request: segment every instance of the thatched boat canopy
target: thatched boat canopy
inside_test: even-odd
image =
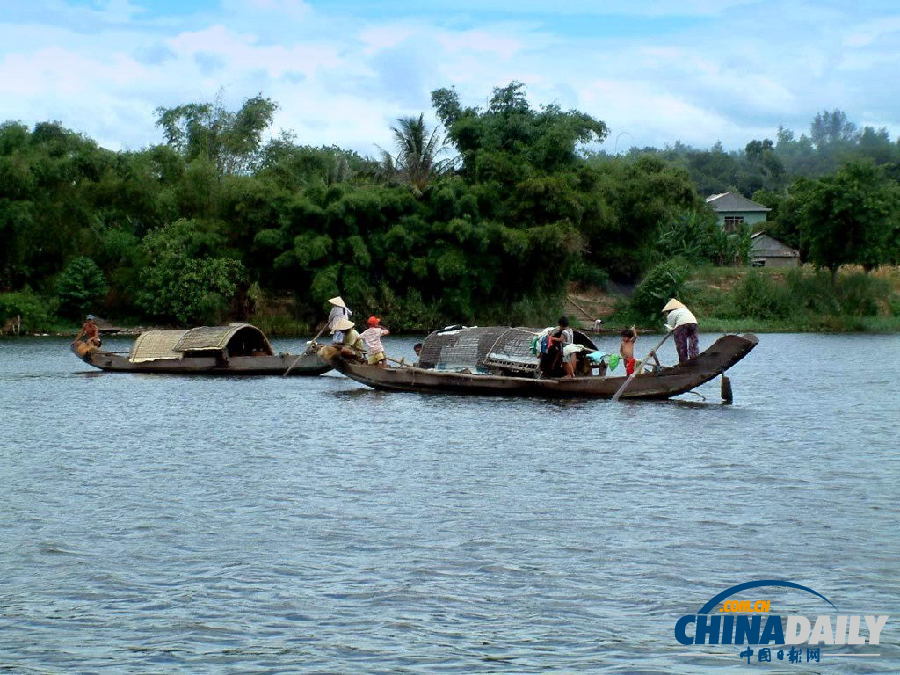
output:
[[[539,344],[540,337],[553,329],[536,329],[520,327],[473,327],[453,326],[432,333],[425,339],[419,359],[419,366],[423,368],[435,368],[441,370],[458,370],[467,369],[473,372],[487,372],[498,370],[525,375],[536,373],[540,365]],[[583,332],[574,329],[575,342],[596,351],[596,346]]]
[[[233,323],[226,326],[200,327],[189,330],[153,330],[142,333],[137,339],[132,347],[128,361],[138,362],[162,359],[177,359],[194,356],[208,356],[214,354],[221,354],[231,356],[247,356],[260,354],[273,355],[274,351],[266,336],[257,327],[244,323]]]
[[[152,330],[141,333],[137,338],[132,346],[129,356],[130,362],[141,362],[162,359],[178,359],[183,357],[183,352],[175,350],[175,347],[188,330]]]

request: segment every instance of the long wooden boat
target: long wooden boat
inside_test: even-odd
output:
[[[327,372],[333,367],[314,353],[295,354],[285,353],[275,354],[270,342],[257,327],[245,323],[234,323],[226,326],[202,327],[186,330],[152,330],[140,334],[129,352],[123,353],[105,351],[81,343],[73,346],[73,352],[90,365],[106,371],[136,373],[181,374],[273,375],[312,376]]]
[[[333,347],[324,347],[319,350],[320,356],[347,377],[376,389],[417,392],[439,392],[459,394],[525,396],[564,398],[583,397],[612,398],[626,380],[626,376],[612,377],[586,375],[573,378],[543,377],[534,372],[530,375],[500,374],[446,370],[410,366],[383,368],[363,364]],[[721,375],[748,354],[759,342],[754,334],[723,336],[696,357],[676,366],[662,368],[636,376],[622,394],[622,398],[637,399],[664,399],[685,393]],[[505,358],[516,354],[498,354],[494,351],[480,357],[480,370],[493,361],[502,367],[487,368],[495,373],[504,371],[504,362],[515,362]]]

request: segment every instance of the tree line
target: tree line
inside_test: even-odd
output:
[[[126,321],[185,325],[284,316],[300,325],[315,322],[328,298],[341,293],[359,312],[386,314],[398,328],[425,328],[454,321],[544,322],[571,282],[603,286],[609,279],[631,283],[670,257],[721,264],[746,261],[749,232],[723,233],[703,199],[710,192],[733,189],[773,207],[772,229],[817,264],[831,268],[851,261],[870,267],[897,261],[897,180],[900,145],[883,130],[856,130],[839,111],[817,115],[808,137],[780,129],[777,141],[752,141],[742,153],[686,148],[642,149],[617,158],[587,150],[608,136],[607,124],[589,115],[553,105],[531,106],[520,82],[495,89],[484,107],[466,106],[452,88],[433,91],[432,104],[442,127],[430,130],[422,116],[399,119],[392,129],[395,146],[371,158],[343,148],[302,145],[288,132],[264,142],[278,104],[260,94],[232,112],[219,103],[193,104],[156,110],[164,142],[138,151],[113,152],[57,122],[0,124],[0,320],[20,314],[33,329],[60,317],[74,320],[88,311]]]

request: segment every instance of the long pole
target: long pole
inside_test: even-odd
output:
[[[635,370],[627,377],[625,381],[619,389],[614,395],[612,399],[613,402],[617,402],[624,391],[635,377],[639,370],[650,356],[653,353],[657,351],[670,336],[673,332],[668,332],[663,338],[646,357],[639,362],[635,364]]]
[[[328,326],[327,322],[326,325],[314,336],[312,340],[307,343],[307,349],[296,358],[281,376],[286,377],[289,373],[299,361],[309,350],[309,345],[313,344],[324,332]]]

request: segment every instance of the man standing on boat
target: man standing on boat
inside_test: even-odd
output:
[[[339,344],[343,342],[343,331],[338,328],[337,324],[342,320],[349,320],[352,313],[340,296],[329,299],[329,303],[333,306],[329,315],[328,322],[328,328],[333,336],[332,344]]]
[[[669,300],[662,310],[663,315],[666,316],[665,322],[666,330],[673,331],[680,364],[699,355],[698,325],[697,320],[691,311],[681,302],[674,298]]]

